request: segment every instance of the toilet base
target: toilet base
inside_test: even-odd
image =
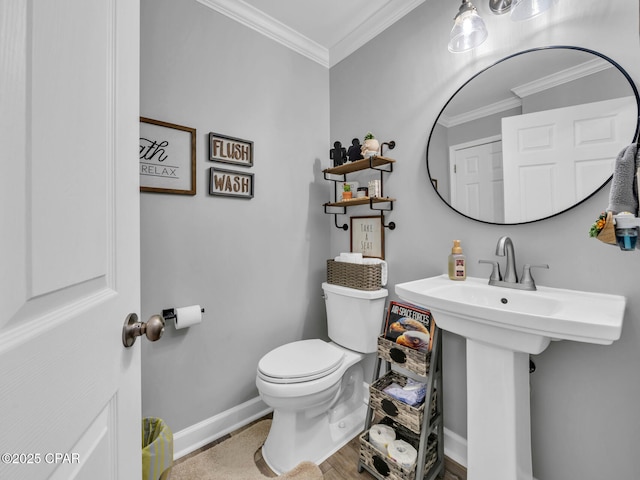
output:
[[[296,414],[275,412],[270,432],[262,449],[262,455],[265,462],[274,473],[280,475],[289,471],[303,461],[309,461],[319,465],[363,431],[368,407],[363,403],[358,408],[334,423],[329,423],[330,412],[311,419],[291,418]],[[297,422],[299,434],[293,433],[291,422]]]

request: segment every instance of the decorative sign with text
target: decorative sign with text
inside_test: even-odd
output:
[[[384,228],[382,216],[365,216],[363,217],[351,217],[351,252],[360,253],[365,257],[372,257],[384,259]]]
[[[240,139],[211,132],[209,135],[209,143],[210,151],[209,160],[212,161],[227,163],[249,167],[253,167],[253,142],[251,141]]]
[[[196,129],[141,117],[140,122],[139,157],[140,191],[192,195],[196,195],[196,149],[195,145]]]
[[[217,195],[241,198],[246,198],[251,199],[254,195],[254,174],[220,169],[210,167],[210,180],[209,193],[212,195]]]

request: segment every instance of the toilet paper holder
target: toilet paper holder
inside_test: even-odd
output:
[[[153,342],[159,340],[162,336],[164,332],[165,322],[168,320],[175,320],[177,316],[174,308],[162,310],[162,315],[152,315],[147,322],[140,322],[136,313],[131,313],[126,317],[122,331],[122,341],[124,346],[128,348],[134,345],[138,336],[145,335],[149,341]],[[201,307],[201,312],[204,313],[205,309]]]
[[[165,321],[170,320],[175,320],[177,317],[175,310],[175,308],[171,308],[169,309],[164,309],[162,312],[162,317],[163,317]],[[201,313],[205,313],[205,309],[201,307]]]

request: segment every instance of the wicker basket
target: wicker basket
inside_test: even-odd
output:
[[[617,245],[617,240],[616,240],[614,223],[612,211],[608,211],[607,213],[605,226],[603,228],[599,233],[596,238],[601,241],[608,244]]]
[[[398,344],[382,336],[378,336],[378,356],[389,362],[396,364],[419,375],[424,376],[428,375],[429,371],[431,352],[422,352],[415,349]]]
[[[338,262],[329,258],[327,261],[327,282],[333,284],[361,290],[379,290],[381,287],[382,268],[380,264],[359,264],[343,262]]]
[[[415,480],[416,472],[416,465],[411,469],[407,469],[398,464],[385,453],[373,446],[369,441],[369,434],[366,430],[360,437],[360,461],[369,468],[372,472],[376,472],[384,478],[392,480]],[[432,434],[428,437],[424,473],[429,472],[437,460],[437,436]],[[401,426],[392,422],[381,422],[391,425],[396,431],[397,438],[401,439],[409,443],[417,449],[419,448],[419,436],[417,436]]]
[[[413,431],[419,434],[421,431],[425,407],[425,402],[417,406],[412,406],[394,398],[383,391],[388,386],[394,382],[403,387],[407,384],[407,378],[396,372],[390,371],[370,385],[370,399],[371,405],[375,412],[380,415],[389,417]],[[436,415],[436,393],[434,389],[430,407],[430,414],[432,418]]]

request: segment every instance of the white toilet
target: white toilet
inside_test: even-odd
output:
[[[323,283],[330,342],[317,339],[297,341],[279,347],[268,353],[259,361],[256,382],[257,387],[264,402],[274,409],[272,425],[262,450],[264,460],[275,473],[282,474],[305,460],[319,464],[349,441],[364,428],[366,409],[362,360],[377,350],[377,338],[380,333],[388,290],[365,291]]]

